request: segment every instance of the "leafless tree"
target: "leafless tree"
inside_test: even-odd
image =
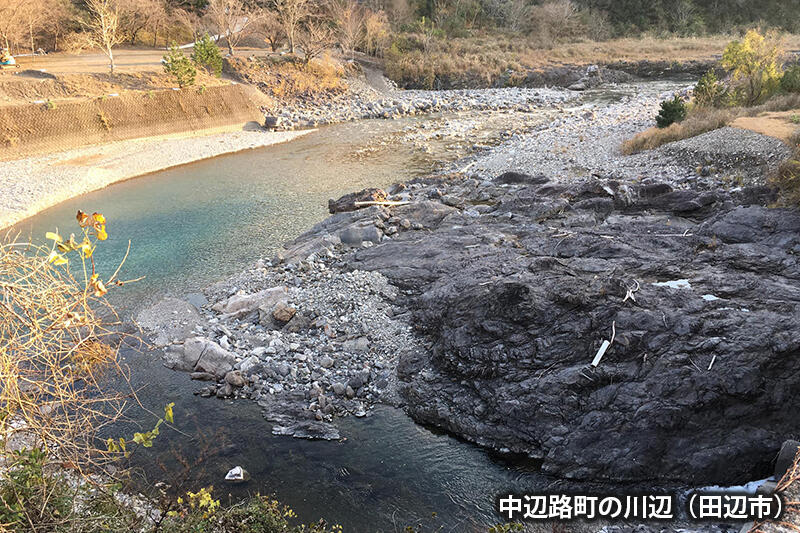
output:
[[[539,6],[534,7],[530,12],[532,24],[534,28],[542,39],[544,39],[551,47],[560,40],[574,33],[580,24],[579,10],[576,5],[570,0],[551,0]]]
[[[162,19],[166,14],[166,7],[162,0],[119,0],[120,28],[131,44],[135,44],[137,37],[142,30],[148,29],[152,30],[157,20]]]
[[[27,31],[26,17],[32,3],[30,0],[0,0],[0,36],[3,40],[3,47],[13,50],[14,46],[22,42],[25,38]]]
[[[191,10],[177,9],[173,9],[170,14],[170,18],[180,26],[191,31],[194,41],[196,41],[207,31],[206,27],[201,18],[198,14]],[[160,27],[158,24],[154,27],[156,36]],[[155,37],[154,35],[154,47],[156,46]]]
[[[113,76],[115,69],[113,47],[123,41],[123,35],[119,28],[119,7],[116,0],[86,0],[86,7],[89,13],[89,18],[84,23],[89,44],[94,47],[101,49],[109,59],[110,72]]]
[[[54,51],[58,51],[61,38],[72,28],[76,25],[75,6],[68,0],[50,0],[44,2],[43,10],[45,14],[44,20],[47,22],[40,28],[41,35],[49,40],[50,48]]]
[[[391,29],[386,15],[384,11],[375,12],[370,10],[366,15],[364,38],[364,49],[366,53],[378,57],[391,41]]]
[[[335,43],[335,34],[334,30],[328,22],[320,17],[315,17],[306,21],[298,32],[296,37],[303,54],[303,67],[306,68],[311,61],[318,57]]]
[[[512,31],[520,31],[524,29],[530,18],[531,6],[524,0],[511,0],[503,5],[503,20]]]
[[[331,15],[337,27],[336,35],[344,53],[349,53],[352,58],[357,47],[363,43],[365,30],[366,12],[356,0],[332,0],[330,6]]]
[[[272,51],[275,53],[286,40],[286,33],[283,25],[278,18],[277,14],[273,11],[266,9],[264,15],[261,20],[257,31],[270,46]]]
[[[256,6],[250,4],[243,0],[210,0],[208,6],[208,16],[220,35],[225,38],[230,55],[234,55],[235,49],[242,40],[254,31],[263,15],[263,11]]]
[[[274,4],[279,20],[283,26],[287,37],[291,54],[295,52],[295,46],[298,35],[298,30],[301,24],[310,16],[312,9],[311,0],[274,0]]]

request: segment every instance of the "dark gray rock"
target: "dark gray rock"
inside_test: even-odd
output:
[[[371,242],[376,244],[379,243],[382,235],[381,231],[373,225],[363,225],[355,224],[342,230],[338,235],[342,243],[352,245],[361,245],[362,242]]]
[[[676,190],[672,184],[638,184],[595,178],[568,184],[540,184],[521,175],[511,187],[490,191],[497,203],[477,219],[435,201],[417,202],[391,210],[393,215],[426,225],[425,238],[407,231],[373,247],[354,250],[343,258],[348,268],[379,271],[403,291],[402,305],[431,349],[401,352],[397,372],[406,409],[414,418],[494,449],[524,453],[542,461],[544,472],[568,478],[601,480],[675,479],[690,483],[723,483],[763,477],[775,453],[795,425],[795,413],[788,407],[800,388],[800,268],[800,213],[737,203],[756,196],[748,192]],[[478,195],[460,181],[428,181],[416,196],[428,198],[431,190],[469,203]],[[611,338],[614,324],[615,340],[596,369],[589,365],[603,340]],[[686,279],[686,286],[661,283]]]

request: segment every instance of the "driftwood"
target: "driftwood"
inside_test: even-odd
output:
[[[355,206],[358,208],[363,207],[374,205],[391,206],[399,206],[406,205],[410,203],[409,201],[363,201],[361,202],[355,202]]]
[[[610,340],[603,340],[603,341],[594,358],[591,364],[592,367],[597,367],[607,350],[614,342],[616,333],[615,328],[615,320],[612,323],[612,335]]]
[[[330,199],[328,205],[330,214],[353,211],[369,205],[380,205],[387,202],[388,195],[384,190],[375,188],[370,188],[345,195],[336,200]]]

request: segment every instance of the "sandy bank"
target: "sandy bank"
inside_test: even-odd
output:
[[[240,125],[237,131],[216,130],[186,135],[174,135],[124,141],[69,150],[53,154],[0,163],[0,228],[5,228],[67,199],[108,186],[113,183],[172,167],[243,150],[262,147],[288,141],[310,132],[312,130],[284,132],[242,131]]]

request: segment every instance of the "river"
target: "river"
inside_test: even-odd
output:
[[[492,144],[507,122],[521,117],[499,114],[474,116],[424,117],[340,124],[318,130],[289,143],[212,159],[123,182],[55,206],[17,225],[16,229],[35,239],[58,227],[63,235],[73,230],[76,210],[103,212],[108,220],[109,238],[95,254],[104,278],[114,270],[131,240],[131,252],[121,278],[147,277],[111,293],[111,301],[127,316],[167,295],[184,296],[237,272],[261,257],[269,259],[281,245],[326,216],[327,199],[368,186],[383,186],[426,174],[466,154],[474,144]],[[341,442],[319,442],[273,436],[254,402],[202,399],[191,394],[197,387],[186,375],[164,369],[156,352],[122,352],[144,406],[158,413],[167,402],[175,402],[176,431],[164,430],[153,448],[134,457],[134,467],[148,486],[159,480],[175,486],[189,464],[186,489],[213,484],[224,501],[251,493],[271,494],[294,509],[304,522],[325,518],[351,532],[402,531],[407,526],[423,525],[425,530],[480,531],[502,520],[493,512],[494,498],[503,491],[529,491],[561,484],[540,474],[531,461],[499,457],[478,447],[416,425],[399,410],[381,406],[364,419],[346,418],[337,423],[344,438]],[[254,478],[244,486],[225,486],[222,480],[228,468],[243,465]],[[145,429],[155,420],[133,408],[129,415]],[[631,90],[597,92],[596,101],[615,100]],[[548,111],[522,118],[529,128],[547,118]],[[441,127],[455,134],[436,136]],[[119,432],[132,431],[132,425],[121,425]]]

